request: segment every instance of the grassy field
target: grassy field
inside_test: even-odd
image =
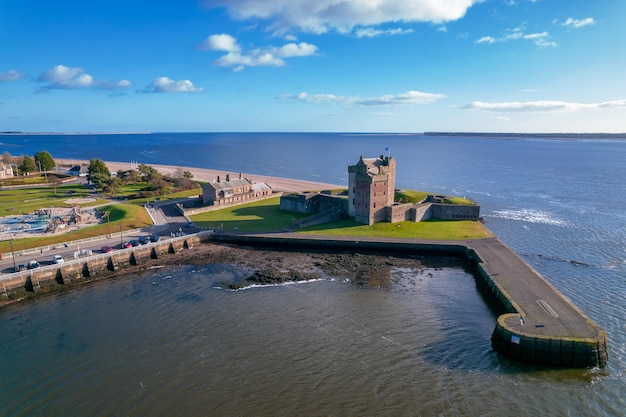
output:
[[[69,176],[71,175],[61,174],[54,172],[56,173],[39,173],[23,176],[16,176],[3,179],[0,180],[0,186],[17,186],[32,185],[39,184],[43,186],[48,183],[52,183],[65,180],[73,177]]]
[[[431,193],[419,191],[409,190],[403,190],[395,193],[395,201],[405,203],[416,203],[420,202],[425,199],[429,195],[436,195],[436,193]],[[475,205],[476,203],[468,199],[461,197],[451,196],[447,196],[443,199],[445,204],[468,205]]]
[[[184,198],[193,197],[202,194],[202,188],[199,187],[191,190],[186,190],[169,193],[164,196],[156,197],[161,201]],[[151,203],[155,201],[155,197],[147,198],[143,197],[141,198],[134,198],[125,200],[126,203],[133,204],[137,204],[144,205],[148,199]]]
[[[106,203],[106,200],[98,200],[94,202],[83,204],[66,203],[65,201],[74,198],[84,198],[91,197],[90,193],[83,185],[61,185],[55,188],[48,186],[18,189],[0,190],[0,217],[5,216],[23,214],[33,214],[35,210],[44,208],[57,207],[92,206]]]
[[[492,235],[482,224],[476,221],[449,221],[431,220],[420,222],[379,223],[369,226],[358,223],[353,220],[345,220],[316,226],[305,229],[299,233],[339,236],[398,238],[405,238],[435,240],[456,240],[491,237]]]
[[[150,218],[143,207],[135,205],[125,204],[117,204],[101,207],[100,211],[110,212],[110,221],[94,226],[87,227],[71,232],[60,234],[51,234],[47,236],[18,239],[13,240],[13,247],[15,251],[36,247],[58,244],[68,241],[81,239],[115,233],[120,231],[120,225],[122,230],[136,229],[152,225]],[[8,240],[0,241],[0,251],[3,253],[10,252],[10,244]]]
[[[279,197],[268,199],[250,203],[230,208],[222,209],[195,215],[190,217],[193,222],[200,227],[218,229],[222,228],[225,231],[262,232],[281,230],[291,226],[294,219],[299,219],[307,216],[301,214],[282,211],[279,208]]]
[[[353,220],[343,220],[343,221],[324,224],[300,230],[299,233],[344,236],[362,236],[396,238],[407,238],[437,240],[458,240],[472,238],[482,238],[492,236],[489,232],[481,223],[474,221],[437,221],[433,220],[422,222],[380,223],[370,226],[357,223]],[[223,231],[258,232],[268,232],[281,230],[290,226],[293,220],[302,218],[307,216],[279,210],[279,197],[266,200],[191,216],[192,220],[199,226],[209,228],[219,229],[223,225]]]

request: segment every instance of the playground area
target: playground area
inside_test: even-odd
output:
[[[63,233],[76,230],[85,227],[99,224],[102,220],[96,208],[91,207],[83,208],[78,205],[90,202],[89,199],[82,198],[68,199],[64,202],[76,205],[70,208],[57,207],[38,209],[32,214],[8,216],[0,217],[0,239],[21,238],[40,236]]]

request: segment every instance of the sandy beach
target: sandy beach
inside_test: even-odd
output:
[[[344,188],[348,185],[339,185],[292,179],[249,174],[242,172],[242,176],[256,183],[265,182],[276,192],[291,192],[316,191],[328,189]],[[234,172],[222,171],[204,168],[150,164],[154,168],[165,175],[175,175],[176,171],[190,171],[193,175],[193,179],[198,181],[207,182],[216,180],[219,175],[222,180],[228,174],[234,178],[238,177],[241,172]],[[131,163],[127,162],[104,161],[107,166],[112,173],[121,170],[127,170],[132,169]],[[80,165],[89,166],[89,161],[83,160],[55,159],[58,167],[69,168],[76,165]]]

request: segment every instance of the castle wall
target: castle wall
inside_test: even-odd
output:
[[[319,212],[320,203],[318,199],[313,197],[318,195],[314,194],[301,193],[299,194],[281,195],[279,209],[281,210],[295,212],[305,214],[313,214]]]
[[[480,205],[461,205],[439,204],[433,204],[432,209],[432,217],[437,219],[448,220],[479,220],[480,212]]]

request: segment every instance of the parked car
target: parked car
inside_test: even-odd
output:
[[[53,263],[57,264],[64,263],[64,258],[60,255],[54,255],[52,259]]]
[[[108,253],[113,251],[113,248],[110,246],[102,246],[101,248],[101,252],[104,253]]]
[[[27,269],[32,269],[39,268],[40,266],[40,264],[36,261],[34,260],[30,260],[27,265]]]
[[[139,243],[143,245],[143,244],[147,244],[148,242],[148,238],[145,236],[140,236],[138,239]]]
[[[133,239],[134,240],[130,240],[129,243],[130,243],[132,247],[139,246],[140,244],[139,240]]]
[[[153,242],[157,242],[161,240],[161,237],[158,235],[153,234],[151,235],[150,236],[150,241]]]
[[[123,242],[121,245],[122,248],[131,248],[133,245],[129,242]]]

